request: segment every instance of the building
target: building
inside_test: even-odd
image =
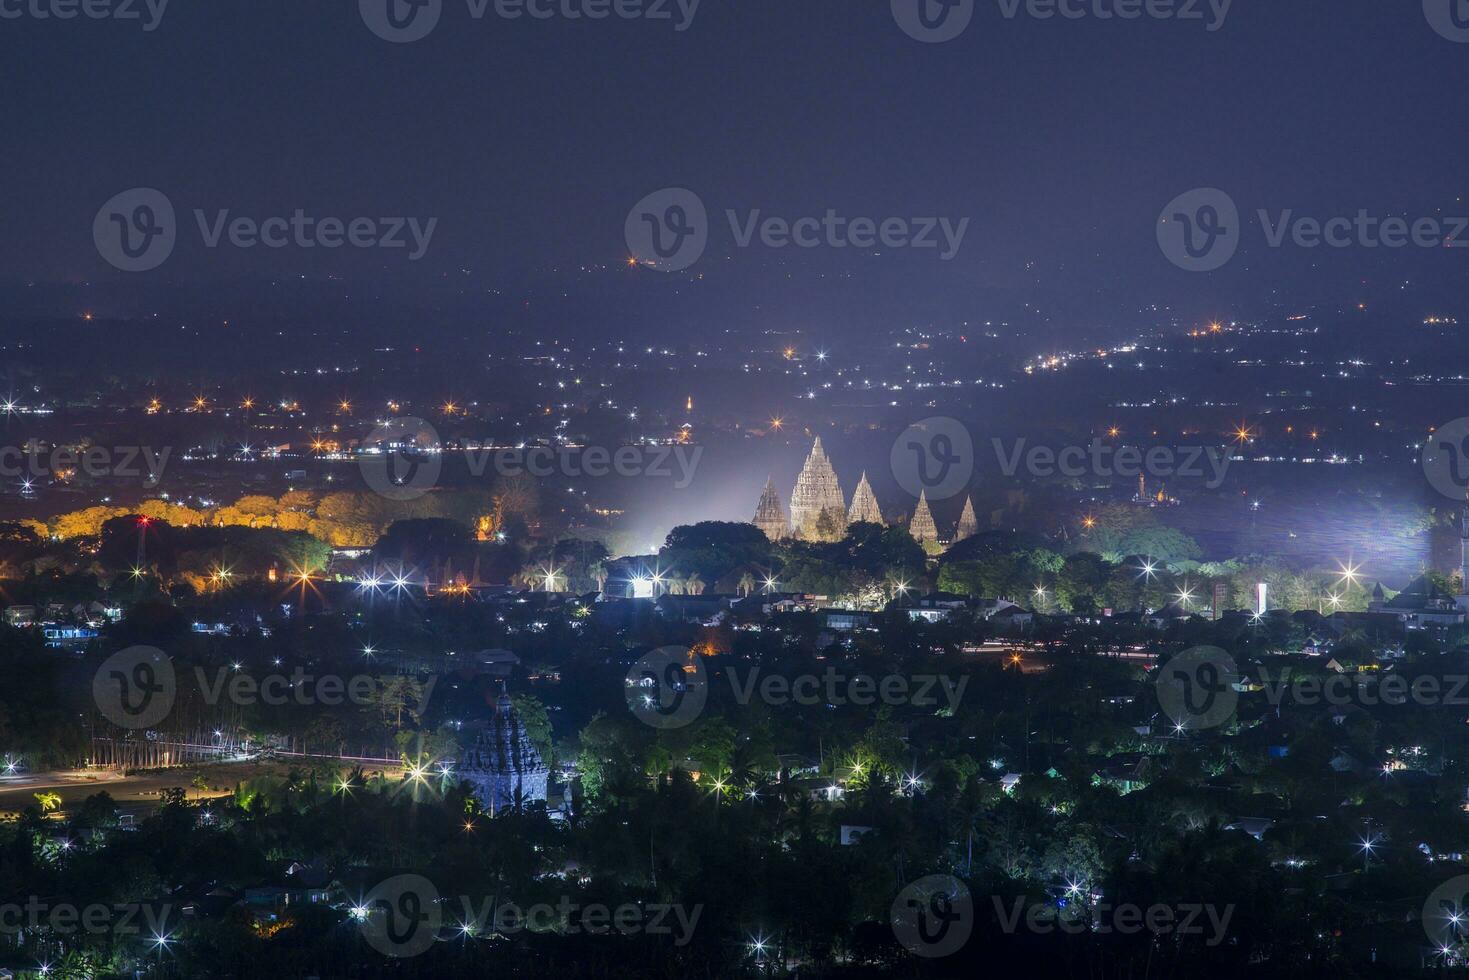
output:
[[[839,528],[847,515],[846,501],[833,467],[824,450],[818,436],[799,476],[791,498],[791,522],[798,535],[810,537],[814,535],[818,520],[824,512],[836,512]]]
[[[494,715],[471,747],[466,750],[454,768],[457,776],[471,784],[474,794],[491,814],[519,801],[523,803],[545,802],[547,798],[549,769],[533,744],[506,691],[502,688],[496,702]]]
[[[777,541],[790,535],[790,524],[780,497],[773,485],[773,481],[768,478],[752,522],[758,528],[772,541]]]
[[[855,490],[851,505],[848,511],[848,524],[866,522],[882,525],[884,522],[880,508],[864,471]]]
[[[921,490],[919,500],[909,527],[911,536],[919,543],[923,545],[937,545],[938,541],[937,528],[926,498],[926,490]]]
[[[1391,599],[1387,599],[1380,582],[1375,586],[1368,607],[1368,614],[1384,614],[1396,616],[1406,629],[1413,630],[1461,625],[1467,620],[1465,610],[1458,600],[1438,593],[1427,576],[1419,576]]]
[[[1461,514],[1461,559],[1460,570],[1461,594],[1458,599],[1461,606],[1469,609],[1469,492],[1466,492],[1466,502]]]
[[[954,541],[957,542],[973,536],[979,532],[978,524],[971,497],[966,496],[964,507],[955,532]]]

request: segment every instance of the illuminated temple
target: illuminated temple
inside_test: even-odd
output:
[[[921,544],[934,545],[938,544],[938,534],[936,525],[926,498],[926,491],[921,489],[918,503],[909,528],[911,536]]]
[[[492,815],[508,806],[547,801],[549,770],[530,738],[506,691],[502,689],[496,701],[494,714],[473,745],[463,752],[455,768],[456,775],[471,784],[474,794]]]
[[[773,542],[795,535],[808,540],[839,536],[843,528],[859,522],[886,524],[881,509],[866,473],[862,474],[848,508],[834,468],[818,436],[799,475],[791,497],[789,520],[781,497],[770,478],[766,483],[751,522]],[[912,536],[925,546],[941,547],[940,536],[925,493],[921,494],[908,529]],[[977,533],[979,529],[972,501],[967,498],[953,540],[961,540]],[[820,525],[823,515],[828,515],[824,527]]]
[[[791,500],[791,519],[796,532],[804,536],[811,536],[823,512],[832,511],[838,514],[838,526],[845,526],[846,502],[833,466],[824,451],[818,436],[795,484]]]
[[[754,517],[753,523],[773,542],[789,536],[790,526],[781,498],[773,485],[773,480],[768,478]]]
[[[848,524],[862,522],[880,524],[884,523],[881,510],[864,471],[854,494],[851,506],[848,512]]]

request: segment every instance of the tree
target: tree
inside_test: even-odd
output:
[[[557,764],[555,757],[553,733],[547,708],[541,700],[530,694],[511,694],[511,703],[526,731],[527,736],[540,754],[546,765],[554,771]]]
[[[677,526],[671,530],[659,552],[658,560],[665,567],[675,566],[690,571],[696,571],[705,582],[716,582],[742,566],[759,564],[770,559],[771,543],[757,527],[742,523],[709,521],[691,525]]]
[[[1056,585],[1059,601],[1073,612],[1093,612],[1100,607],[1104,589],[1110,573],[1110,566],[1097,554],[1082,552],[1066,558],[1057,577]]]

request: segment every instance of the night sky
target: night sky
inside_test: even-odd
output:
[[[692,272],[776,304],[804,283],[861,307],[879,297],[885,316],[908,308],[933,318],[984,316],[988,296],[1043,309],[1058,332],[1132,326],[1137,311],[1170,304],[1183,316],[1245,315],[1296,303],[1378,301],[1409,292],[1426,307],[1461,298],[1464,251],[1266,248],[1254,209],[1290,209],[1324,219],[1365,208],[1384,217],[1465,214],[1469,46],[1440,37],[1415,0],[1238,0],[1217,32],[1196,21],[1005,18],[998,0],[979,0],[969,29],[947,44],[921,44],[899,29],[886,0],[705,0],[686,31],[665,20],[473,19],[464,0],[447,0],[438,28],[418,43],[388,44],[368,30],[354,0],[172,0],[154,31],[136,21],[0,19],[0,71],[4,72],[0,261],[6,281],[193,285],[276,276],[338,277],[411,296],[453,283],[491,291],[626,261],[623,224],[634,201],[664,186],[695,189],[715,219],[709,250]],[[960,254],[945,263],[935,253],[735,248],[724,209],[781,215],[934,216],[971,219]],[[431,248],[418,263],[384,250],[203,249],[191,213],[194,208],[251,215],[438,217]],[[1171,266],[1154,241],[1159,209],[1179,192],[1210,185],[1228,190],[1246,217],[1244,248],[1223,271],[1198,275]],[[92,244],[92,216],[114,194],[139,185],[163,190],[180,212],[180,245],[163,268],[129,276],[105,264]]]

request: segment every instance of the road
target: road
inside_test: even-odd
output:
[[[0,814],[16,814],[28,806],[36,805],[35,793],[54,792],[61,797],[63,811],[74,807],[91,795],[104,791],[110,794],[122,812],[141,816],[157,806],[163,789],[185,788],[189,799],[195,800],[228,795],[238,782],[274,773],[283,775],[293,764],[269,761],[247,761],[172,768],[126,775],[115,771],[92,769],[22,773],[0,777]],[[202,791],[193,785],[199,775],[210,788]],[[344,762],[342,766],[344,772],[352,763]],[[378,764],[377,770],[388,768]]]

